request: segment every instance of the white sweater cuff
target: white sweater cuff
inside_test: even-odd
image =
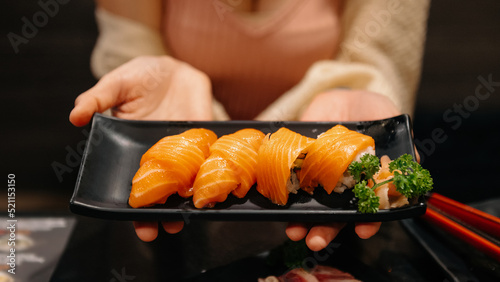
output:
[[[116,15],[101,8],[97,8],[95,12],[96,20],[99,30],[99,36],[91,56],[91,69],[94,75],[99,78],[128,61],[136,57],[144,55],[166,55],[167,53],[163,44],[160,32],[136,21],[120,16]]]

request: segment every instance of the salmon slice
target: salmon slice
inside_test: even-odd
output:
[[[209,148],[217,139],[216,134],[210,130],[204,129],[190,129],[178,135],[168,136],[163,138],[154,145],[142,156],[140,166],[132,181],[132,187],[129,199],[129,205],[135,208],[165,203],[169,196],[176,193],[183,197],[189,197],[193,195],[192,186],[194,181],[200,167],[209,154]]]
[[[207,159],[201,166],[193,185],[193,200],[195,207],[199,208],[208,207],[213,207],[215,203],[225,201],[230,193],[242,199],[256,182],[255,169],[257,165],[257,153],[262,141],[264,135],[261,131],[254,129],[243,129],[231,134],[223,136],[216,141],[210,148],[210,155]]]
[[[311,194],[316,186],[322,185],[329,195],[333,191],[351,162],[362,152],[366,150],[370,147],[375,148],[375,144],[372,137],[350,130],[341,125],[337,125],[322,134],[308,147],[307,154],[302,165],[299,180],[300,178],[300,187]]]
[[[274,203],[280,205],[286,205],[288,198],[290,192],[297,192],[292,186],[294,181],[290,181],[293,174],[293,169],[294,163],[306,147],[314,141],[314,139],[303,136],[286,128],[281,128],[273,134],[268,134],[264,139],[258,153],[258,164],[256,172],[257,178],[257,190],[263,195],[268,198]]]
[[[183,151],[184,148],[188,148],[195,147],[201,150],[204,159],[208,158],[210,146],[217,140],[216,134],[211,130],[200,128],[188,130],[180,134],[165,137],[152,146],[142,157],[140,163],[141,165],[152,158],[159,159],[170,158],[171,155],[175,155],[175,151]]]

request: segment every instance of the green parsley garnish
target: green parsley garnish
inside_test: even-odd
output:
[[[433,181],[428,170],[422,168],[420,164],[414,162],[411,156],[406,154],[388,164],[391,172],[394,172],[394,177],[393,182],[399,192],[408,198],[412,198],[422,195],[433,189]]]
[[[358,200],[358,211],[365,213],[377,213],[379,205],[379,197],[375,195],[375,189],[392,181],[395,186],[397,191],[409,199],[423,195],[432,189],[433,181],[428,170],[424,169],[407,154],[401,156],[389,164],[390,173],[394,173],[394,177],[385,181],[378,183],[377,184],[373,177],[380,169],[380,162],[379,158],[373,155],[366,154],[361,157],[359,162],[352,162],[349,166],[348,171],[354,178],[357,183],[354,188],[354,192],[355,196]],[[368,180],[370,180],[375,184],[370,188],[368,185]]]
[[[372,179],[373,181],[373,177],[380,169],[380,161],[378,157],[374,155],[369,154],[365,154],[360,158],[360,162],[355,161],[350,164],[349,168],[349,172],[354,178],[355,182],[360,182],[364,176],[364,179]]]
[[[354,188],[355,197],[358,198],[358,211],[365,213],[375,213],[378,211],[379,203],[379,197],[375,195],[375,192],[367,186],[366,179],[361,182],[356,184]]]

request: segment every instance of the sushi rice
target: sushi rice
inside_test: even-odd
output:
[[[333,191],[337,193],[343,193],[346,189],[350,189],[353,188],[356,183],[352,175],[351,176],[347,169],[341,177],[337,183],[336,186]],[[362,156],[366,154],[375,155],[375,149],[371,146],[359,152],[351,163],[356,161],[360,162]]]

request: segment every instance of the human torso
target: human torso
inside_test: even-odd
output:
[[[214,97],[221,102],[232,119],[252,119],[281,95],[298,83],[312,64],[320,60],[333,59],[337,51],[340,38],[340,1],[328,0],[259,0],[216,0],[212,1],[200,0],[166,0],[163,24],[163,33],[166,46],[170,53],[175,57],[206,73],[211,79]]]

